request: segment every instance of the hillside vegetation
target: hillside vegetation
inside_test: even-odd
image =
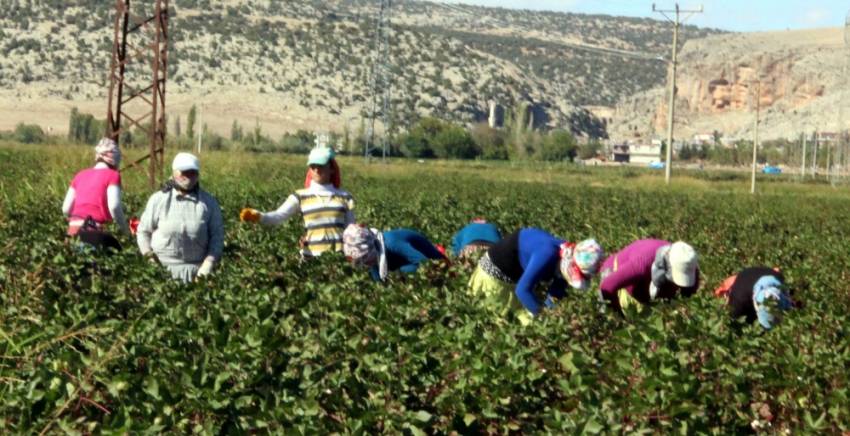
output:
[[[411,1],[394,5],[391,59],[394,125],[405,128],[422,116],[432,115],[456,121],[471,122],[486,120],[490,100],[510,109],[525,101],[534,113],[536,126],[570,127],[577,132],[589,130],[577,105],[612,105],[620,99],[663,82],[665,70],[663,62],[590,52],[587,47],[602,47],[659,55],[668,52],[670,29],[666,23],[645,19],[453,6]],[[274,2],[254,0],[189,0],[172,2],[168,91],[172,117],[185,113],[197,101],[207,106],[209,123],[223,132],[234,118],[246,122],[260,121],[286,131],[307,126],[336,130],[367,114],[376,10],[374,1],[316,1]],[[6,2],[0,25],[0,112],[19,118],[6,123],[40,120],[24,119],[27,104],[33,104],[33,113],[52,112],[66,114],[72,104],[91,112],[104,112],[109,59],[113,32],[113,3],[93,0],[11,0]],[[685,40],[716,32],[689,27],[683,34]],[[65,123],[54,122],[57,130]]]

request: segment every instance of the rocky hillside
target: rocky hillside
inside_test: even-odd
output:
[[[840,118],[850,117],[850,98],[844,90],[849,85],[846,73],[848,50],[844,44],[843,28],[719,35],[686,43],[681,53],[682,64],[678,76],[677,107],[677,138],[687,138],[697,134],[710,134],[717,131],[726,137],[752,139],[757,101],[761,108],[761,123],[760,136],[764,138],[791,138],[805,130],[837,131]],[[612,138],[665,137],[667,109],[664,87],[657,87],[625,100],[619,105],[612,129]]]
[[[393,7],[392,59],[394,125],[404,127],[425,114],[463,122],[484,121],[491,101],[510,109],[526,102],[535,111],[535,122],[540,126],[567,127],[586,134],[605,135],[581,106],[608,105],[664,82],[664,64],[650,58],[666,52],[671,34],[667,23],[644,19],[508,10],[407,1]],[[185,116],[192,104],[200,106],[204,122],[221,133],[227,133],[233,120],[274,133],[301,129],[356,130],[367,112],[376,2],[361,0],[314,1],[224,0],[172,0],[168,101],[170,118]],[[107,77],[112,38],[113,3],[100,0],[6,0],[0,24],[0,129],[8,129],[18,121],[34,122],[59,132],[67,128],[67,116],[72,106],[101,117],[106,108]],[[683,35],[686,40],[717,33],[688,26]],[[644,58],[610,54],[616,50],[645,53]]]

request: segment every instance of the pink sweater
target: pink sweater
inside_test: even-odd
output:
[[[649,289],[651,282],[651,270],[658,248],[672,243],[667,241],[653,239],[637,240],[613,255],[608,257],[603,264],[602,268],[603,274],[610,272],[601,282],[600,289],[605,299],[616,299],[617,290],[624,289],[631,295],[640,301],[649,301]]]
[[[108,208],[107,195],[107,188],[114,185],[121,186],[121,177],[118,171],[108,168],[88,168],[77,173],[71,184],[75,192],[74,202],[70,213],[70,217],[84,219],[90,215],[97,223],[111,222],[112,218]]]

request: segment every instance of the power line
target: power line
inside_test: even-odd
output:
[[[676,2],[674,10],[668,10],[656,9],[656,5],[653,3],[652,8],[653,12],[659,13],[669,21],[674,24],[673,41],[669,80],[670,84],[669,90],[668,113],[668,129],[665,168],[665,183],[669,184],[671,175],[674,121],[676,84],[677,55],[678,37],[681,23],[695,14],[704,12],[702,6],[697,10],[682,10]],[[667,13],[675,13],[675,20],[669,17]],[[687,13],[683,20],[681,17],[682,13]]]
[[[369,122],[366,141],[364,147],[364,156],[368,161],[374,148],[375,123],[378,116],[378,100],[381,99],[380,108],[380,115],[383,125],[383,134],[381,138],[382,159],[386,158],[388,150],[388,138],[391,116],[391,99],[392,93],[389,62],[390,58],[391,8],[392,4],[391,0],[379,0],[380,4],[375,29],[374,52],[370,82],[370,90],[372,97],[369,116]]]

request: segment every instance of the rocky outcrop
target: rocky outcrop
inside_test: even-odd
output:
[[[676,97],[676,136],[681,138],[717,130],[726,136],[747,137],[753,127],[754,113],[758,103],[763,114],[763,129],[766,138],[795,136],[805,125],[831,131],[840,127],[836,109],[850,103],[841,91],[848,84],[842,73],[848,52],[843,43],[843,29],[816,29],[799,31],[720,35],[690,42],[681,50]],[[624,100],[618,107],[611,128],[613,138],[660,137],[667,131],[667,94],[664,88],[656,88]]]

